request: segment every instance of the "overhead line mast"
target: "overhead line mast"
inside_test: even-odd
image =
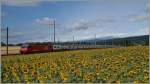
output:
[[[54,45],[55,43],[55,19],[53,24],[54,26]]]

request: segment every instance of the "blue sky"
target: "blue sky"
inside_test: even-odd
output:
[[[143,35],[148,34],[149,27],[148,20],[148,6],[149,8],[148,0],[99,0],[92,1],[88,0],[74,1],[69,1],[41,0],[2,0],[1,12],[2,24],[1,22],[2,27],[9,27],[10,31],[9,35],[11,43],[15,43],[33,41],[53,41],[53,21],[55,18],[56,22],[56,41],[71,41],[73,36],[75,37],[75,40],[79,40],[84,39],[93,38],[96,33],[97,38],[98,37],[112,36],[121,37],[128,36]],[[5,34],[4,36],[4,31],[2,31],[2,40],[4,40]]]

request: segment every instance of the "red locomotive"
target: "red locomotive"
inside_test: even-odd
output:
[[[24,44],[21,46],[20,53],[23,54],[36,52],[44,52],[53,51],[53,49],[52,45],[48,44]]]

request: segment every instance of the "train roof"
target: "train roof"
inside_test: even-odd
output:
[[[52,45],[49,43],[25,43],[21,45],[23,46],[27,46],[38,45]]]

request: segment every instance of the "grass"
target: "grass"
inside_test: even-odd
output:
[[[6,56],[2,57],[2,82],[8,82],[6,83],[15,82],[26,82],[26,83],[30,82],[34,83],[41,82],[48,82],[46,83],[55,82],[59,83],[64,82],[76,82],[74,83],[81,82],[90,82],[97,83],[101,82],[103,83],[107,82],[116,83],[118,82],[125,83],[133,82],[148,83],[149,79],[149,59],[148,46],[133,46],[135,47],[117,48],[98,49],[86,50],[65,51],[63,52],[53,52],[37,54],[17,55],[10,56]]]

